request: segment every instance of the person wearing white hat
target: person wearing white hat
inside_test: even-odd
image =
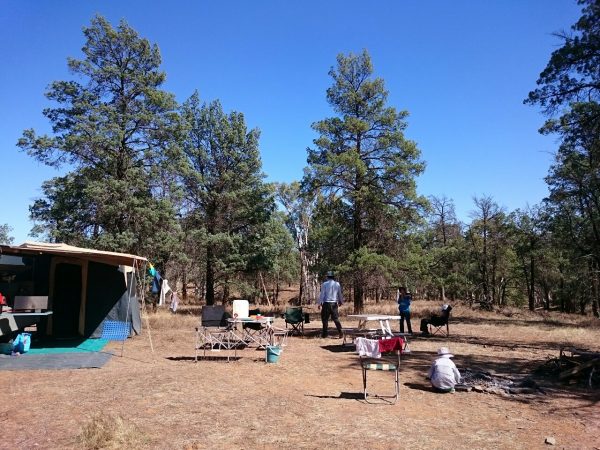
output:
[[[432,386],[436,392],[454,392],[454,386],[461,382],[461,375],[453,361],[450,359],[454,356],[447,347],[440,347],[437,352],[438,357],[434,360],[426,378],[430,379]]]

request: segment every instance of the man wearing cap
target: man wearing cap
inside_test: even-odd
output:
[[[431,383],[435,391],[445,393],[450,392],[454,392],[454,386],[461,382],[461,376],[455,364],[451,359],[455,355],[452,355],[447,347],[441,347],[437,352],[438,356],[434,361],[428,373],[427,378],[431,380]]]
[[[337,329],[339,338],[342,338],[342,326],[339,320],[338,306],[344,302],[342,290],[340,283],[336,281],[333,271],[329,271],[327,274],[327,280],[322,284],[319,299],[319,306],[321,309],[322,327],[322,337],[326,338],[328,334],[328,329],[329,317],[331,317]]]

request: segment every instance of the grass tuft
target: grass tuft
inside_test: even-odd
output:
[[[96,413],[83,425],[81,430],[77,437],[77,442],[80,448],[88,450],[113,449],[138,449],[148,442],[146,438],[132,422],[128,421],[121,416],[104,413]]]

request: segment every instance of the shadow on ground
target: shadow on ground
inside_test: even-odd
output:
[[[342,345],[341,342],[337,344],[331,344],[321,345],[321,348],[334,353],[351,353],[355,352],[355,349],[353,344]]]
[[[325,399],[337,399],[360,400],[364,400],[364,396],[362,393],[352,392],[341,392],[338,396],[330,395],[323,395],[309,394],[305,394],[306,397],[309,397]]]
[[[450,320],[450,327],[454,324],[488,325],[501,326],[507,327],[511,326],[534,327],[561,328],[581,328],[580,324],[565,322],[554,319],[539,318],[541,320],[528,320],[508,317],[495,319],[489,318],[472,318],[468,317],[452,316]]]
[[[197,361],[216,361],[227,362],[238,361],[242,358],[239,356],[232,356],[228,358],[227,356],[198,356]],[[196,358],[192,356],[172,356],[164,358],[171,361],[180,362],[196,362]]]

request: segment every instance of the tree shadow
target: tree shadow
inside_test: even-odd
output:
[[[428,336],[430,337],[415,336],[411,341],[416,340],[424,340],[443,343],[445,345],[451,342],[462,343],[472,345],[477,345],[485,347],[498,348],[512,350],[524,349],[531,350],[536,350],[550,352],[555,352],[558,357],[561,348],[565,347],[564,341],[554,341],[548,340],[541,343],[533,343],[533,344],[521,342],[500,341],[496,339],[489,338],[481,336],[465,335],[458,333],[454,333],[447,337]],[[582,351],[594,351],[591,349],[577,348]]]
[[[542,318],[539,320],[531,320],[512,318],[508,318],[502,319],[462,317],[453,315],[450,320],[450,330],[453,324],[488,325],[500,326],[505,327],[514,326],[548,328],[580,328],[581,324],[565,322],[555,319]]]
[[[240,356],[230,356],[229,358],[226,356],[198,356],[197,359],[198,362],[203,361],[221,361],[227,362],[234,361],[238,361],[243,358]],[[186,356],[169,356],[164,358],[171,361],[180,362],[189,362],[196,363],[196,357]]]

